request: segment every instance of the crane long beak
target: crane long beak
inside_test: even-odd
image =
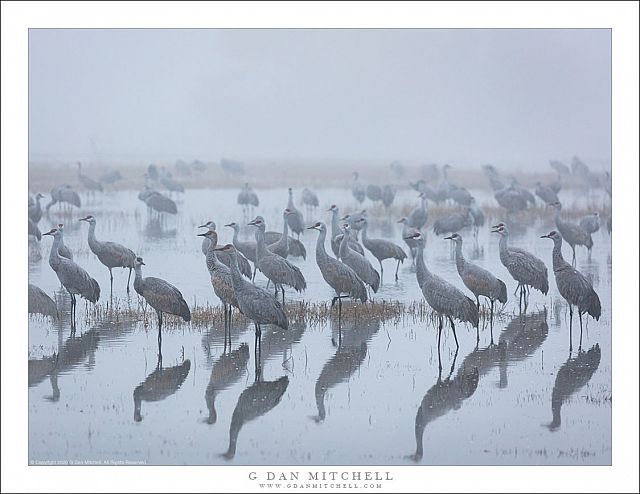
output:
[[[232,227],[233,225],[233,223],[229,223],[231,224],[226,224],[223,226],[228,227]]]
[[[500,227],[497,225],[495,225],[490,228],[496,229]]]
[[[550,238],[549,235],[543,235],[539,238]]]
[[[84,218],[79,219],[79,221],[87,221],[87,218],[86,217]]]
[[[496,229],[492,229],[491,232],[492,233],[498,233],[500,232]]]
[[[248,223],[248,225],[255,226],[256,224],[256,222],[254,221],[252,221]]]
[[[310,227],[305,228],[307,229],[316,229],[316,227],[314,226],[310,226]]]
[[[444,239],[449,239],[450,240],[454,238],[451,236],[447,236],[449,237],[444,237]]]
[[[205,228],[208,226],[205,224],[201,225],[199,225],[198,228]],[[224,225],[227,226],[229,225]]]
[[[219,251],[224,250],[225,247],[224,246],[222,247],[217,247],[212,250],[216,251]]]
[[[207,235],[207,233],[199,233],[201,234],[197,234],[197,236],[203,236],[203,237]]]

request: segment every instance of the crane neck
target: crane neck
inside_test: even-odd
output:
[[[462,242],[455,241],[455,250],[456,266],[459,273],[463,273],[466,262],[462,250]]]
[[[361,228],[362,236],[362,243],[366,245],[369,241],[368,232],[368,223],[364,222]]]
[[[218,267],[219,263],[216,253],[214,250],[217,246],[217,237],[214,237],[214,239],[204,238],[209,241],[206,253],[206,261],[207,267],[210,273],[214,271]]]
[[[505,232],[504,234],[500,236],[499,244],[500,254],[503,254],[508,253],[508,233]]]
[[[285,238],[286,245],[288,245],[288,216],[285,215],[283,218],[284,219],[283,234],[284,240]]]
[[[263,226],[256,229],[255,235],[257,246],[256,255],[256,259],[259,260],[263,257],[268,254],[266,246],[264,236],[265,234]]]
[[[416,265],[416,276],[419,282],[421,289],[426,276],[430,276],[430,272],[426,266],[424,259],[424,244],[420,241],[417,246]]]
[[[98,247],[99,243],[95,235],[95,230],[96,224],[94,223],[89,223],[88,238],[88,242],[91,249],[91,250],[95,252],[96,247]]]
[[[61,236],[53,237],[53,241],[50,253],[49,259],[49,263],[51,267],[55,270],[57,266],[60,262],[62,258],[59,254],[58,250],[61,244],[62,239]]]
[[[344,230],[343,237],[339,247],[339,254],[341,259],[344,259],[346,255],[347,257],[348,255],[350,250],[349,243],[349,234],[350,236],[349,230]]]
[[[327,258],[328,255],[325,249],[326,229],[321,229],[318,236],[316,246],[316,260],[318,263],[323,259]]]
[[[142,267],[136,263],[136,265],[134,269],[135,271],[134,286],[134,290],[141,295],[143,295],[143,286]]]
[[[332,218],[331,222],[332,234],[332,238],[334,238],[338,235],[340,234],[340,229],[338,223],[338,210],[332,210]]]
[[[235,290],[242,285],[242,281],[243,281],[238,264],[238,256],[237,251],[233,250],[232,249],[231,256],[230,270],[231,274],[232,284]]]
[[[293,195],[292,191],[289,191],[288,206],[289,209],[294,210],[295,208],[293,201]]]
[[[554,246],[552,255],[553,267],[555,273],[570,265],[564,260],[562,253],[562,240],[560,237],[558,240],[554,239]]]
[[[315,395],[316,403],[318,411],[318,417],[320,421],[324,420],[326,417],[326,411],[324,401],[326,391],[327,387],[317,384],[322,384],[317,382],[315,389]]]

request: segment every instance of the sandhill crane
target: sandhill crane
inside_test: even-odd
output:
[[[437,192],[438,202],[446,202],[450,198],[450,194],[451,186],[448,180],[448,170],[452,167],[448,164],[445,164],[442,168],[442,172],[443,178],[442,182],[439,184]]]
[[[109,184],[113,184],[119,181],[123,178],[120,172],[116,170],[106,172],[99,177],[99,179],[102,183]]]
[[[244,163],[239,161],[222,158],[220,161],[220,166],[224,172],[230,174],[239,176],[245,174],[245,167]]]
[[[498,233],[500,237],[499,247],[500,251],[500,259],[511,275],[518,283],[515,293],[520,289],[520,300],[528,295],[528,287],[532,287],[546,296],[549,287],[548,280],[548,272],[544,262],[524,249],[508,246],[509,232],[507,227],[504,223],[500,223],[492,227],[492,233]]]
[[[58,230],[60,234],[60,238],[59,242],[58,251],[59,255],[70,260],[73,260],[73,254],[71,250],[65,245],[64,240],[64,224],[58,224]]]
[[[29,218],[36,224],[39,222],[42,217],[43,212],[42,207],[40,203],[40,199],[45,197],[44,195],[38,192],[35,197],[33,204],[29,206],[28,213]]]
[[[363,244],[379,262],[381,270],[380,275],[381,281],[383,277],[383,268],[382,261],[386,259],[395,259],[398,261],[395,273],[395,279],[398,280],[398,272],[400,263],[403,263],[407,256],[403,249],[393,242],[383,239],[370,239],[368,236],[368,222],[366,218],[362,218],[360,221],[362,222],[362,240]]]
[[[444,238],[451,240],[455,243],[455,258],[457,270],[464,284],[474,295],[476,299],[478,311],[480,307],[479,296],[483,296],[489,299],[490,303],[490,324],[491,328],[493,324],[493,318],[494,304],[496,300],[500,301],[503,305],[507,303],[507,293],[506,286],[503,281],[497,278],[487,270],[466,260],[462,251],[463,238],[455,232],[453,235]]]
[[[382,189],[380,186],[373,184],[369,184],[366,188],[366,194],[367,198],[373,202],[380,201],[382,200]]]
[[[540,182],[536,182],[536,186],[535,193],[546,205],[552,204],[558,202],[558,198],[557,193],[548,186],[544,185]]]
[[[409,181],[409,185],[415,190],[420,193],[423,193],[427,199],[437,204],[441,203],[441,199],[437,192],[432,189],[431,187],[426,184],[425,180],[421,179],[414,183]]]
[[[148,165],[146,174],[148,178],[157,182],[160,178],[160,174],[156,165],[152,163]]]
[[[71,306],[72,330],[75,330],[76,296],[77,294],[95,304],[99,299],[100,293],[100,288],[96,280],[91,277],[85,270],[73,261],[64,257],[59,254],[59,248],[62,237],[62,232],[58,229],[54,228],[43,235],[50,235],[54,237],[49,259],[49,264],[56,274],[63,287],[68,291],[71,297]]]
[[[438,336],[438,346],[439,348],[443,323],[443,317],[447,317],[452,329],[457,348],[459,347],[453,317],[462,322],[469,322],[478,329],[479,318],[477,305],[470,298],[465,295],[457,288],[433,273],[427,268],[424,262],[424,236],[420,233],[416,233],[412,236],[417,242],[417,262],[416,277],[426,301],[436,313],[439,321]]]
[[[563,177],[569,176],[571,172],[569,167],[560,161],[556,160],[549,160],[550,167],[554,169],[558,175],[558,180],[562,180]]]
[[[170,367],[163,368],[161,358],[159,358],[156,368],[145,380],[136,387],[133,394],[134,402],[134,421],[138,422],[142,421],[141,408],[142,401],[153,402],[162,400],[175,393],[179,389],[186,379],[189,373],[191,365],[190,360],[185,360],[182,364]]]
[[[314,211],[319,206],[319,202],[317,194],[309,189],[305,187],[302,192],[302,203],[306,206],[308,214]]]
[[[436,235],[440,235],[448,233],[455,233],[467,227],[472,225],[472,218],[469,207],[462,212],[455,212],[448,215],[435,221],[433,225],[433,231]]]
[[[237,197],[237,203],[242,206],[243,214],[243,218],[247,217],[250,211],[250,208],[259,206],[259,199],[256,193],[251,188],[248,183],[245,183],[243,187],[239,193]]]
[[[128,268],[129,272],[127,284],[127,293],[129,293],[129,285],[131,273],[135,266],[136,254],[131,250],[120,244],[113,242],[102,242],[97,240],[95,233],[96,220],[91,214],[79,220],[89,222],[88,239],[88,243],[91,250],[98,258],[100,262],[109,269],[111,293],[112,295],[113,278],[112,269],[116,267]]]
[[[364,202],[366,194],[366,190],[364,185],[360,181],[358,172],[353,172],[353,176],[352,180],[351,189],[353,197],[360,203]]]
[[[290,286],[299,292],[306,289],[306,282],[299,268],[283,258],[273,253],[267,249],[264,239],[265,225],[264,219],[260,215],[248,224],[256,227],[257,256],[257,268],[274,284],[277,296],[278,289],[282,290],[283,303],[284,305],[284,285]],[[287,217],[292,215],[288,212]]]
[[[595,212],[586,216],[585,216],[580,220],[579,225],[581,228],[589,234],[592,234],[598,231],[600,227],[600,219],[599,212]]]
[[[408,217],[408,225],[419,230],[426,224],[428,217],[426,205],[427,200],[426,195],[421,191],[419,195],[420,200],[420,204],[416,209],[412,210]]]
[[[283,232],[278,241],[272,244],[268,244],[265,237],[265,243],[267,243],[269,251],[285,259],[287,259],[289,252],[289,241],[287,216],[294,213],[290,209],[286,208],[283,213]],[[266,238],[266,231],[265,236]]]
[[[234,231],[232,243],[240,254],[241,254],[254,264],[251,280],[255,278],[257,267],[257,243],[254,241],[243,241],[239,240],[240,225],[235,222],[232,222],[223,226],[232,228]],[[233,263],[231,262],[229,266],[231,268]],[[224,255],[225,251],[220,253]],[[237,259],[241,259],[239,255]],[[237,262],[240,266],[240,261]]]
[[[148,191],[145,195],[144,199],[142,199],[150,209],[155,211],[159,213],[159,214],[164,213],[173,214],[173,215],[177,214],[177,206],[175,202],[170,198],[159,192],[155,191]]]
[[[348,241],[344,241],[350,237],[350,229],[349,225],[343,225],[344,237],[340,245],[340,258],[344,264],[352,268],[352,269],[363,282],[371,287],[376,294],[380,284],[380,275],[366,258],[362,255],[350,249]]]
[[[288,238],[288,256],[293,257],[301,257],[306,260],[306,249],[303,243],[299,240],[289,235]],[[270,249],[272,245],[282,240],[282,233],[275,231],[265,231],[265,242]]]
[[[417,242],[415,239],[415,234],[421,233],[419,230],[410,226],[407,218],[404,217],[397,221],[403,224],[402,237],[405,242],[409,248],[412,259],[412,268],[415,268],[415,261],[417,253]]]
[[[343,238],[343,235],[339,225],[339,208],[334,204],[327,210],[332,213],[331,226],[332,230],[331,239],[331,247],[336,259],[340,259],[339,252],[340,244]],[[353,239],[349,239],[349,245],[351,249],[363,255],[364,255],[364,251],[361,245]]]
[[[578,178],[586,182],[590,171],[587,165],[583,162],[577,156],[573,156],[571,164],[571,169],[573,176]]]
[[[527,189],[520,185],[518,181],[515,177],[511,177],[511,184],[510,188],[515,191],[519,194],[525,199],[526,203],[532,205],[530,206],[535,206],[535,196]]]
[[[224,318],[225,335],[228,335],[229,347],[231,343],[230,331],[232,318],[232,307],[239,308],[238,302],[233,287],[230,268],[220,262],[215,251],[218,239],[216,230],[208,230],[207,232],[198,235],[203,237],[209,241],[206,256],[206,262],[214,292],[223,304],[225,320]],[[225,253],[228,258],[229,253]]]
[[[382,190],[382,195],[381,199],[386,210],[392,205],[395,198],[396,192],[396,188],[390,184],[385,184]]]
[[[176,287],[162,279],[154,277],[149,277],[143,278],[141,266],[145,265],[141,257],[137,257],[135,263],[135,271],[134,288],[137,293],[144,298],[151,307],[156,310],[158,321],[158,336],[159,356],[161,360],[162,323],[163,321],[163,313],[173,314],[179,316],[186,322],[191,321],[191,313],[189,308],[181,293]]]
[[[548,426],[549,430],[554,431],[558,430],[561,425],[561,407],[570,397],[588,383],[598,368],[601,360],[601,350],[597,343],[586,352],[579,350],[575,358],[570,357],[560,368],[557,374],[552,394],[552,413],[553,417],[552,421]]]
[[[304,225],[304,219],[301,211],[296,208],[293,199],[293,192],[292,188],[288,188],[288,195],[289,195],[287,208],[291,212],[287,215],[286,220],[293,233],[295,233],[299,239],[301,233],[303,233],[305,228]]]
[[[52,188],[50,195],[51,195],[51,201],[45,207],[47,212],[54,204],[58,203],[62,204],[63,203],[78,207],[81,207],[81,203],[80,198],[77,192],[72,189],[70,185],[65,184],[60,186]]]
[[[90,177],[83,174],[82,171],[82,164],[79,162],[77,162],[77,172],[78,178],[80,182],[89,192],[93,192],[98,191],[102,192],[103,190],[102,184],[98,181]]]
[[[28,218],[28,235],[34,236],[40,242],[42,234],[38,226],[35,222],[33,222],[31,218]]]
[[[332,307],[338,300],[339,304],[339,319],[341,318],[342,298],[349,297],[360,300],[363,304],[368,300],[367,291],[363,282],[351,268],[342,262],[329,256],[325,249],[325,242],[327,231],[326,225],[322,222],[318,222],[307,229],[316,229],[319,233],[316,245],[316,262],[326,283],[334,290],[336,295],[332,300]]]
[[[355,241],[359,240],[358,239],[358,235],[362,225],[361,226],[360,219],[362,218],[366,218],[367,212],[364,208],[363,210],[344,215],[341,219],[342,222],[348,224],[352,231],[352,233],[355,233]]]
[[[474,236],[477,240],[478,232],[480,227],[484,226],[485,221],[485,217],[484,213],[481,208],[477,204],[476,199],[472,196],[469,206],[469,211],[472,219],[473,225],[473,230]]]
[[[578,311],[581,331],[580,338],[580,344],[582,340],[582,314],[587,313],[598,321],[601,314],[601,306],[600,299],[587,278],[565,261],[562,255],[562,241],[563,237],[557,231],[553,231],[548,234],[540,237],[553,240],[554,246],[552,255],[553,263],[553,268],[559,292],[569,305],[570,317],[570,352],[572,348],[571,335],[573,308],[574,304]]]
[[[462,206],[469,206],[471,203],[472,196],[465,187],[459,187],[452,185],[450,189],[449,195],[452,200],[456,203]]]
[[[241,393],[239,397],[232,416],[229,433],[230,438],[227,452],[222,455],[227,460],[233,459],[236,453],[237,442],[240,431],[244,424],[261,416],[273,409],[279,403],[287,388],[289,380],[286,374],[275,381],[263,381],[259,379]]]
[[[512,186],[501,188],[495,191],[494,196],[499,205],[505,209],[510,214],[521,212],[527,209],[527,199],[517,190]]]
[[[163,173],[160,176],[159,182],[170,192],[184,193],[184,186],[173,178],[171,173],[163,169]]]
[[[249,262],[242,254],[238,253],[238,261],[240,270],[243,275],[251,280],[252,274],[252,269]],[[223,264],[228,267],[230,267],[232,261],[229,253],[219,252],[217,254],[217,259]],[[202,253],[206,256],[209,249],[210,241],[209,236],[203,235],[203,239],[201,247]],[[210,231],[214,231],[217,233],[215,222],[211,220],[197,228],[206,228]]]
[[[423,179],[430,182],[434,183],[440,179],[441,174],[437,164],[435,163],[423,163],[420,167],[420,173]]]
[[[556,226],[562,237],[570,246],[573,254],[572,259],[572,265],[575,265],[576,261],[575,254],[575,245],[581,245],[586,246],[590,255],[593,245],[593,241],[590,233],[586,232],[582,227],[574,223],[565,220],[561,218],[560,214],[562,207],[560,201],[549,205],[555,207],[555,220]]]
[[[212,366],[210,378],[205,393],[205,400],[209,413],[206,422],[213,425],[217,420],[217,412],[215,408],[215,400],[219,393],[239,381],[244,374],[250,355],[248,344],[242,343],[236,350],[228,352],[225,351]]]
[[[562,188],[562,183],[558,180],[552,180],[548,182],[547,186],[556,194],[558,194]]]
[[[28,285],[28,312],[31,314],[41,314],[55,319],[59,318],[56,302],[40,288],[30,283]]]
[[[184,161],[180,159],[178,160],[177,160],[175,164],[175,168],[178,173],[183,176],[190,176],[191,174],[191,167]]]

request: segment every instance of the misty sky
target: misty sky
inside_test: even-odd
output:
[[[190,159],[218,160],[221,156],[243,159],[396,159],[474,164],[492,162],[500,165],[546,163],[550,157],[568,160],[575,154],[591,162],[609,161],[611,142],[610,32],[606,30],[31,30],[29,36],[29,122],[31,159]]]

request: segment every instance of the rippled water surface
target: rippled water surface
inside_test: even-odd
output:
[[[191,307],[219,304],[209,282],[197,226],[212,218],[218,225],[222,242],[231,241],[230,230],[221,225],[244,219],[235,203],[237,190],[190,190],[178,199],[178,216],[152,221],[136,192],[119,192],[82,200],[87,204],[70,215],[54,210],[39,223],[43,231],[63,220],[66,244],[74,251],[76,261],[97,279],[102,289],[98,312],[80,300],[76,336],[70,334],[69,299],[48,264],[51,237],[31,246],[29,280],[56,298],[64,316],[57,323],[32,315],[29,325],[29,456],[31,461],[138,461],[154,464],[594,464],[611,464],[611,240],[604,227],[595,234],[591,260],[584,249],[578,248],[577,268],[591,278],[603,304],[600,321],[588,320],[578,352],[580,325],[573,321],[573,353],[569,352],[569,313],[551,274],[548,296],[533,291],[526,312],[520,315],[513,281],[498,258],[498,238],[485,226],[475,243],[470,231],[463,231],[465,256],[497,274],[508,286],[510,299],[494,321],[492,346],[489,322],[482,320],[477,343],[475,329],[458,324],[459,351],[447,326],[443,332],[440,376],[438,369],[437,333],[431,319],[417,312],[386,320],[370,316],[367,306],[356,307],[355,317],[343,318],[340,335],[337,320],[321,319],[292,323],[288,332],[266,326],[262,338],[262,377],[255,381],[254,329],[238,317],[232,329],[232,349],[224,352],[222,319],[186,324],[169,321],[162,340],[162,363],[159,367],[156,314],[142,305],[132,288],[129,298],[126,292],[127,271],[114,269],[113,313],[105,310],[109,299],[109,274],[87,247],[87,224],[76,221],[85,213],[97,216],[96,237],[125,244],[145,258],[144,276],[160,276],[178,287]],[[387,261],[383,285],[373,300],[409,303],[423,300],[409,261],[401,266],[399,282],[393,281],[394,262]],[[302,269],[309,287],[303,294],[287,291],[288,300],[329,301],[332,296],[315,263],[315,230],[303,235],[308,258],[292,260]],[[540,256],[550,268],[552,241],[538,238],[553,228],[552,215],[521,227],[511,242]],[[448,241],[427,234],[426,265],[468,293],[456,272]],[[282,230],[281,212],[287,197],[285,190],[260,191],[261,213],[269,230]],[[346,190],[319,190],[321,210],[307,219],[329,220],[328,205],[335,203],[356,207]],[[390,237],[402,245],[400,225],[380,214],[369,235]],[[414,193],[404,192],[397,201],[414,201]],[[267,285],[259,273],[257,283]]]

